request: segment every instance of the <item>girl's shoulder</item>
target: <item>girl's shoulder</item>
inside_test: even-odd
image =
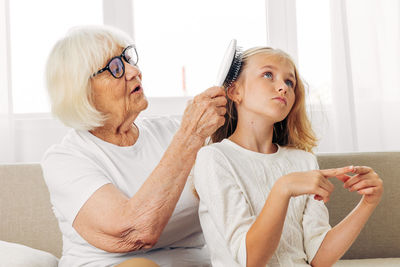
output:
[[[227,151],[227,147],[220,143],[214,143],[203,146],[198,153],[198,157],[208,158],[223,157],[226,155]]]
[[[313,153],[305,151],[305,150],[300,149],[292,147],[284,146],[279,147],[289,155],[296,156],[301,156],[313,158],[314,157],[315,159],[315,155]]]
[[[237,156],[237,150],[233,147],[231,143],[232,142],[227,139],[225,139],[220,142],[209,144],[204,146],[200,149],[199,153],[205,154],[211,156],[215,155],[216,156],[221,156],[229,158],[235,155],[236,154]]]
[[[296,161],[296,162],[305,164],[312,167],[314,170],[314,168],[318,168],[318,164],[316,156],[312,153],[307,151],[291,147],[286,146],[281,148],[285,157],[292,161]]]

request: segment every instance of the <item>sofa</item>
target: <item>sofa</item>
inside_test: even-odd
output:
[[[62,237],[58,227],[57,221],[52,211],[49,199],[49,193],[43,179],[40,164],[0,164],[0,266],[39,266],[43,267],[57,266],[59,258],[62,252]],[[382,201],[352,246],[335,266],[354,266],[371,267],[400,266],[400,208],[395,204],[400,202],[400,152],[366,152],[364,153],[316,154],[321,168],[330,168],[351,165],[364,165],[373,167],[383,180],[385,190]],[[335,185],[335,190],[327,204],[329,211],[331,225],[335,225],[348,214],[360,199],[360,194],[350,193],[342,187],[342,183],[336,179],[330,179]]]

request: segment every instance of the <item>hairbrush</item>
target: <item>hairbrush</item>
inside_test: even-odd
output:
[[[222,86],[226,89],[229,88],[239,75],[242,63],[242,50],[239,46],[238,48],[236,39],[232,39],[226,51],[219,70],[216,83],[217,86]]]

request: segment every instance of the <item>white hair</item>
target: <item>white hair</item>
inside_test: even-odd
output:
[[[90,81],[92,75],[100,69],[104,67],[108,60],[109,60],[127,46],[133,43],[132,39],[126,34],[118,29],[107,26],[81,26],[70,29],[64,38],[58,41],[53,48],[48,58],[45,71],[47,87],[51,103],[52,113],[62,121],[67,126],[80,130],[91,130],[95,128],[103,126],[107,116],[96,109],[92,102],[91,82]]]

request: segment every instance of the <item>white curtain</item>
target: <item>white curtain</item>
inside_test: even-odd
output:
[[[9,36],[7,24],[8,22],[8,15],[6,11],[7,7],[6,4],[8,3],[4,0],[0,0],[0,5],[0,59],[1,57],[0,64],[0,162],[12,162],[14,161],[13,136],[14,138],[13,131],[12,108],[11,93],[9,81],[10,74],[9,69],[9,55],[8,51],[9,47],[9,44],[7,36]]]
[[[400,150],[400,38],[400,1],[396,0],[332,0],[330,5],[331,17],[332,59],[332,91],[333,105],[329,115],[330,119],[329,129],[333,132],[329,135],[333,150],[337,152],[350,151],[383,151]]]

